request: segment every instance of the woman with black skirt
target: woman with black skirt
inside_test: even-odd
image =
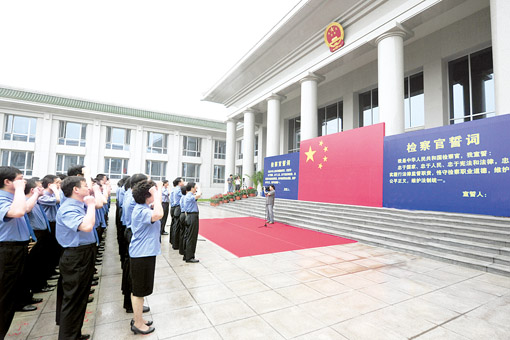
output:
[[[156,259],[157,255],[161,254],[160,231],[160,220],[163,216],[162,197],[161,185],[156,186],[155,182],[148,180],[143,180],[135,185],[132,190],[132,194],[133,198],[137,204],[133,209],[131,221],[132,237],[129,247],[129,252],[131,264],[132,292],[131,298],[134,312],[134,320],[131,321],[131,329],[134,334],[147,334],[151,333],[156,329],[152,326],[152,321],[146,321],[142,318],[144,297],[150,295],[153,291]]]

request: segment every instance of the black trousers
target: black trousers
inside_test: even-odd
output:
[[[63,249],[57,241],[55,232],[56,230],[56,223],[55,221],[51,222],[50,220],[49,225],[50,223],[51,235],[51,246],[52,252],[50,266],[51,266],[51,270],[50,277],[53,273],[55,267],[59,265],[59,263],[60,257],[63,251]]]
[[[170,213],[171,221],[170,230],[169,243],[173,244],[172,234],[171,229],[172,231],[172,226],[174,225],[175,221],[174,213],[175,209],[175,206],[170,208]]]
[[[198,213],[187,213],[186,219],[187,233],[185,237],[186,238],[185,255],[185,260],[189,260],[195,257],[196,246],[198,237],[199,225],[199,217]]]
[[[172,240],[172,245],[173,249],[179,249],[180,231],[180,224],[179,217],[181,213],[181,209],[179,205],[174,208],[172,223],[173,221],[170,232],[170,236]]]
[[[128,309],[132,309],[131,295],[132,291],[131,273],[130,266],[129,246],[131,241],[132,236],[132,232],[130,228],[126,228],[124,234],[126,246],[126,251],[122,265],[122,277],[121,288],[124,298],[123,308]]]
[[[0,339],[4,339],[9,329],[15,312],[15,300],[14,289],[19,283],[28,251],[28,242],[0,242]]]
[[[165,229],[168,217],[169,211],[169,202],[162,202],[162,206],[163,208],[164,214],[161,220],[161,233],[162,235],[165,231]]]
[[[36,292],[46,286],[46,281],[53,270],[50,261],[52,254],[52,246],[51,235],[48,230],[33,230],[37,238],[37,242],[30,252],[28,258],[32,257],[33,261],[27,260],[28,271],[30,272],[30,281],[29,285],[30,289]]]
[[[187,226],[186,225],[186,216],[184,212],[181,212],[180,217],[179,215],[180,229],[179,252],[180,255],[185,255],[186,243]]]
[[[122,207],[118,206],[117,205],[116,214],[116,221],[117,237],[118,247],[121,263],[122,263],[124,259],[125,249],[125,240],[124,235],[125,227],[122,223],[121,219],[122,213]]]
[[[60,314],[59,340],[72,339],[78,339],[81,335],[81,330],[84,319],[90,287],[94,273],[94,264],[96,253],[96,244],[90,244],[82,246],[70,248],[65,248],[61,257],[59,264],[62,279],[63,299]]]

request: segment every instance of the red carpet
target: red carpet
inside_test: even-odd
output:
[[[357,242],[352,240],[305,229],[303,229],[279,223],[271,224],[269,228],[259,227],[264,225],[264,220],[252,217],[243,217],[241,218],[209,219],[200,219],[199,234],[239,257],[249,256],[302,249],[351,243]]]

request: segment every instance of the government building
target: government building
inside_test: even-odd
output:
[[[226,174],[242,173],[246,178],[262,168],[262,158],[299,151],[300,141],[383,122],[386,127],[386,136],[450,125],[510,113],[510,27],[506,21],[510,16],[510,2],[503,0],[366,0],[326,1],[312,0],[301,2],[290,12],[221,79],[204,95],[204,100],[219,103],[234,109],[227,119],[226,140]],[[325,39],[328,25],[337,22],[343,27],[343,46],[332,52]]]
[[[138,173],[145,173],[155,180],[167,179],[171,181],[178,176],[184,177],[186,181],[198,182],[205,197],[209,197],[223,190],[225,179],[225,123],[218,121],[206,120],[129,108],[0,87],[0,130],[2,134],[0,142],[1,161],[3,166],[13,166],[19,168],[27,179],[34,176],[40,177],[50,174],[66,174],[69,167],[82,163],[91,169],[91,174],[104,173],[108,175],[114,184],[123,176]]]

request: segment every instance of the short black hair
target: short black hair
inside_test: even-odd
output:
[[[58,177],[62,180],[64,180],[67,176],[68,175],[62,174],[57,174],[57,178]]]
[[[36,180],[33,178],[26,181],[25,190],[25,195],[29,194],[31,190],[32,189],[37,187],[37,182],[41,182],[37,180]]]
[[[132,194],[133,198],[137,204],[145,204],[147,197],[148,199],[151,195],[150,191],[149,191],[152,187],[156,185],[154,181],[145,179],[140,181],[136,183],[132,189]]]
[[[58,177],[55,175],[48,174],[42,178],[42,185],[44,189],[47,189],[50,184],[53,184]]]
[[[191,191],[191,189],[195,187],[196,183],[195,182],[191,182],[187,184],[186,187],[186,191],[189,191],[187,192]]]
[[[130,187],[133,188],[137,183],[141,181],[149,179],[148,178],[148,176],[142,173],[136,173],[138,174],[134,174],[130,179]]]
[[[174,179],[173,184],[174,187],[178,185],[182,180],[182,178],[180,177],[176,177],[178,178]]]
[[[272,184],[268,187],[272,187],[275,191],[275,186]]]
[[[83,176],[83,168],[86,166],[82,165],[75,165],[77,166],[70,167],[67,172],[67,175],[70,176],[76,176],[80,175]]]
[[[165,179],[165,180],[162,181],[163,184],[165,184],[169,182],[169,181]]]
[[[61,184],[61,188],[64,193],[64,195],[68,198],[72,196],[73,189],[76,187],[81,187],[81,182],[86,182],[85,178],[81,176],[68,176]]]
[[[127,190],[131,188],[131,178],[129,178],[125,180],[123,184],[125,190]]]
[[[181,193],[182,195],[186,195],[187,191],[186,188],[187,190],[187,186],[182,186],[181,189]]]
[[[104,179],[102,178],[105,178],[105,176],[108,181],[108,178],[106,174],[97,174],[96,176],[96,180],[100,181]]]
[[[12,181],[14,181],[17,176],[22,173],[19,169],[11,166],[0,166],[0,188],[4,188],[6,179]]]

